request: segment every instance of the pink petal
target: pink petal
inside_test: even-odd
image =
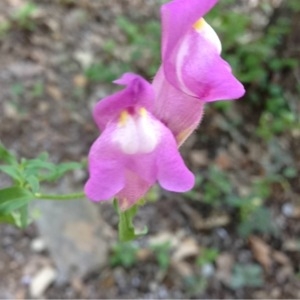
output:
[[[145,180],[138,175],[138,174],[131,171],[127,170],[125,174],[126,181],[126,185],[125,186],[116,196],[119,202],[119,205],[121,210],[125,210],[129,208],[133,205],[139,200],[142,199],[149,189],[154,182],[150,183]]]
[[[156,126],[160,133],[160,142],[152,153],[131,155],[126,162],[126,169],[131,171],[133,173],[138,174],[140,178],[152,185],[153,185],[157,179],[162,187],[170,191],[180,192],[190,190],[194,184],[194,176],[185,165],[180,155],[176,141],[171,131],[162,123],[152,116],[152,121],[156,123]],[[135,199],[136,202],[139,199]]]
[[[155,89],[156,97],[154,109],[154,115],[164,123],[171,131],[175,137],[180,146],[185,140],[198,126],[203,116],[204,108],[204,101],[200,101],[196,98],[183,93],[171,85],[166,79],[162,67],[161,67],[157,73],[153,81],[153,88]]]
[[[151,152],[130,154],[123,151],[116,137],[120,137],[119,133],[121,129],[116,122],[109,122],[102,134],[93,145],[90,151],[89,158],[89,169],[90,177],[85,187],[85,193],[91,200],[98,201],[103,201],[116,197],[119,201],[122,209],[126,209],[138,201],[157,180],[158,180],[163,187],[171,191],[185,191],[191,188],[194,183],[194,176],[186,167],[178,151],[176,142],[170,130],[148,112],[153,128],[158,135],[159,140],[155,148]],[[136,124],[141,124],[138,120]],[[146,137],[150,133],[145,133]],[[129,137],[130,141],[133,138]]]
[[[108,122],[115,118],[125,109],[134,106],[139,105],[146,108],[147,110],[151,110],[154,100],[154,93],[151,85],[144,79],[142,77],[132,73],[126,73],[119,79],[113,82],[117,84],[124,85],[127,87],[125,89],[116,93],[112,95],[108,96],[97,103],[93,111],[93,115],[94,119],[100,130],[104,129]]]
[[[110,141],[111,130],[105,130],[101,136],[95,141],[90,150],[89,157],[88,156],[89,164],[89,172],[90,176],[85,186],[84,191],[88,198],[94,201],[103,201],[111,199],[117,193],[124,188],[125,184],[125,180],[124,171],[122,157],[118,155],[118,151],[113,147]]]
[[[167,59],[164,63],[164,67],[166,78],[177,88],[190,95],[197,97],[202,100],[208,102],[219,100],[226,100],[240,98],[245,92],[243,85],[235,78],[229,65],[226,61],[221,58],[215,46],[192,28],[182,42],[181,48],[177,54],[178,55],[175,60]],[[178,64],[178,59],[180,59],[180,64]],[[184,51],[180,50],[184,47]]]
[[[187,32],[192,27],[194,23],[206,14],[217,2],[217,0],[174,0],[162,6],[161,10],[162,22],[162,57],[163,61],[170,56],[177,47],[178,43]]]
[[[195,178],[194,176],[184,163],[178,151],[176,141],[170,131],[166,129],[164,136],[163,141],[157,149],[156,153],[157,161],[157,179],[159,183],[164,189],[175,192],[185,192],[193,188],[195,182]]]

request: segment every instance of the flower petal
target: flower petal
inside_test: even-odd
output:
[[[125,210],[129,208],[133,205],[139,200],[142,199],[149,189],[154,183],[154,182],[150,183],[145,180],[138,175],[138,174],[131,171],[127,170],[125,174],[126,185],[125,186],[116,196],[119,202],[119,205],[121,210]]]
[[[183,161],[177,148],[176,142],[171,132],[167,131],[165,133],[164,140],[158,148],[156,153],[157,159],[157,179],[159,183],[164,189],[175,192],[185,192],[193,188],[195,182],[195,178],[193,174],[186,166]]]
[[[103,201],[111,199],[115,195],[124,188],[125,184],[124,169],[124,163],[122,157],[112,145],[110,141],[111,130],[105,130],[101,136],[95,141],[90,150],[89,157],[89,174],[90,176],[85,186],[84,190],[88,198],[94,201]]]
[[[221,54],[222,50],[222,45],[220,40],[217,34],[214,30],[204,19],[205,18],[200,18],[193,26],[194,30],[203,36],[204,40],[205,39],[213,45],[219,54]]]
[[[157,73],[153,81],[153,88],[155,89],[156,97],[153,114],[164,123],[171,131],[175,137],[180,146],[185,140],[198,126],[203,116],[204,108],[204,101],[200,101],[196,98],[183,93],[171,85],[166,79],[164,73],[162,66]]]
[[[245,92],[243,85],[236,79],[232,73],[231,68],[227,62],[221,58],[215,46],[192,28],[182,42],[181,47],[175,60],[166,60],[164,63],[164,68],[166,77],[175,87],[192,96],[197,97],[202,100],[208,102],[219,100],[226,100],[240,98]]]
[[[98,139],[94,143],[91,148],[89,156],[89,178],[85,186],[85,192],[88,198],[94,201],[105,201],[115,197],[119,200],[121,209],[127,209],[145,195],[147,191],[155,181],[154,160],[153,155],[129,155],[122,153],[117,145],[113,142],[113,136],[116,130],[115,124],[109,124]]]
[[[144,152],[144,149],[131,154],[124,150],[118,141],[119,135],[121,128],[117,123],[111,122],[106,126],[101,136],[95,142],[90,150],[89,159],[89,165],[90,177],[85,187],[85,192],[90,199],[96,201],[102,201],[117,197],[120,203],[122,209],[126,209],[138,201],[157,180],[165,188],[171,191],[185,191],[191,188],[194,183],[194,176],[185,165],[178,151],[176,142],[170,130],[148,112],[147,115],[137,115],[135,120],[138,132],[140,128],[143,128],[144,124],[140,122],[139,118],[149,118],[152,125],[148,128],[151,129],[159,135],[155,148],[150,152]],[[141,130],[136,137],[140,139]],[[148,133],[144,136],[148,137]]]
[[[203,17],[217,2],[217,0],[174,0],[162,6],[161,10],[162,22],[162,57],[163,61],[172,54],[181,38],[182,38],[193,25],[196,21]]]
[[[118,92],[112,95],[108,96],[97,103],[93,111],[93,115],[94,119],[100,130],[103,130],[108,123],[113,119],[117,117],[124,109],[134,106],[138,105],[144,107],[148,110],[151,110],[154,100],[154,93],[151,85],[144,79],[142,77],[132,73],[125,73],[122,77],[114,82],[114,83],[127,86],[124,90]]]

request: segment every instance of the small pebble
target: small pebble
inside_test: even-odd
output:
[[[213,265],[209,263],[204,265],[203,266],[201,270],[202,275],[207,278],[207,277],[211,277],[214,273],[215,270]]]
[[[283,205],[282,208],[282,212],[285,216],[289,217],[293,216],[294,212],[294,206],[292,204],[288,203],[287,203]]]
[[[32,240],[31,245],[30,244],[31,248],[31,249],[33,252],[40,253],[46,250],[46,244],[44,240],[40,238],[35,238],[37,239]]]
[[[42,269],[33,277],[29,288],[30,296],[34,298],[41,298],[47,289],[54,281],[56,277],[57,273],[55,269],[51,267],[46,267]]]

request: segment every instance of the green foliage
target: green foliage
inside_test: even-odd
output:
[[[294,167],[286,167],[283,171],[283,175],[285,178],[292,179],[296,178],[298,175],[298,170]]]
[[[8,20],[0,21],[0,39],[5,37],[12,29],[17,28],[23,29],[25,30],[34,31],[36,27],[34,16],[38,9],[38,7],[35,3],[31,2],[27,2],[18,9]]]
[[[288,6],[295,12],[299,12],[300,10],[300,2],[297,0],[291,0],[288,2]]]
[[[22,158],[19,160],[14,154],[9,151],[0,143],[0,171],[9,176],[12,182],[11,186],[6,188],[0,189],[0,222],[4,222],[24,228],[30,223],[30,217],[28,214],[28,206],[29,202],[39,197],[40,193],[40,184],[44,182],[50,182],[58,179],[63,176],[66,172],[77,169],[82,168],[82,164],[70,162],[71,163],[62,163],[56,165],[48,161],[48,155],[43,153],[33,159],[28,159]]]
[[[264,284],[263,274],[262,270],[260,266],[256,264],[248,264],[244,265],[240,264],[236,264],[233,269],[233,273],[230,282],[230,287],[233,289],[239,289],[245,287],[262,287]]]
[[[11,29],[11,25],[9,21],[0,21],[0,39],[6,36],[6,35],[9,31]]]
[[[157,20],[146,21],[140,24],[135,23],[126,18],[127,17],[119,16],[116,21],[126,40],[130,47],[131,48],[126,47],[128,52],[120,59],[119,54],[115,54],[116,50],[118,46],[114,40],[108,40],[103,47],[103,60],[97,61],[87,68],[84,73],[87,79],[92,82],[104,81],[109,82],[119,77],[122,73],[130,71],[141,72],[150,77],[153,77],[159,67],[160,61],[160,24]]]
[[[221,170],[214,166],[213,166],[209,168],[208,178],[206,184],[203,185],[204,192],[203,201],[208,204],[214,205],[215,204],[219,205],[221,203],[223,196],[228,194],[232,192],[232,187],[231,183],[225,173],[221,171]]]
[[[32,193],[31,193],[26,189],[20,187],[14,186],[13,187],[5,188],[0,190],[0,212],[5,215],[10,213],[17,209],[21,208],[23,206],[29,202],[33,197]]]
[[[216,109],[222,112],[228,111],[231,107],[233,103],[232,101],[218,101],[211,103]]]
[[[110,263],[112,267],[121,266],[128,268],[132,267],[136,262],[137,258],[137,252],[138,248],[135,244],[127,242],[125,243],[121,242],[114,245],[112,249],[112,254],[110,257]]]
[[[187,198],[196,201],[200,201],[208,205],[218,209],[226,207],[230,210],[236,212],[238,217],[238,223],[237,230],[240,235],[245,238],[254,232],[269,234],[276,234],[277,230],[272,221],[272,217],[270,211],[264,204],[265,200],[269,198],[271,194],[271,185],[275,183],[280,183],[285,189],[288,184],[284,176],[288,175],[294,178],[297,176],[297,171],[293,168],[287,168],[283,171],[283,175],[269,176],[254,181],[250,190],[249,195],[241,197],[237,195],[236,191],[233,187],[231,181],[226,173],[215,166],[211,166],[208,171],[206,177],[197,175],[196,186],[200,188],[203,192],[202,199],[197,191],[191,191],[185,194]],[[202,259],[206,260],[205,255]]]
[[[253,184],[250,195],[242,198],[237,197],[233,196],[227,198],[227,203],[238,210],[239,219],[239,223],[237,228],[238,232],[241,236],[245,238],[254,232],[262,233],[267,234],[277,234],[276,228],[273,223],[271,214],[269,209],[264,206],[264,202],[271,194],[271,185],[275,179],[269,178],[263,178],[265,179],[256,180]]]
[[[184,278],[183,283],[185,287],[186,291],[189,296],[190,297],[194,297],[198,298],[206,289],[208,284],[208,282],[207,278],[199,276],[189,276]]]
[[[138,203],[132,206],[128,209],[124,211],[123,211],[119,208],[119,204],[117,200],[114,200],[114,205],[115,209],[119,216],[118,230],[120,243],[121,242],[127,242],[135,239],[144,235],[148,233],[148,228],[146,227],[140,232],[136,232],[136,230],[133,223],[133,219],[135,216],[138,210],[140,203]]]
[[[209,22],[221,37],[224,57],[228,60],[237,77],[249,88],[253,87],[250,94],[246,95],[251,106],[262,105],[261,114],[257,131],[257,135],[265,140],[269,140],[275,135],[281,134],[294,128],[300,128],[300,121],[299,117],[291,107],[283,89],[280,86],[279,80],[269,76],[283,72],[291,72],[299,66],[299,61],[291,57],[277,56],[277,47],[282,44],[284,36],[291,30],[291,18],[280,17],[277,22],[268,27],[268,30],[262,35],[260,31],[256,33],[253,29],[255,25],[251,14],[242,14],[231,9],[232,0],[223,0],[210,12],[207,18]],[[223,111],[229,109],[232,104],[227,102],[219,102],[212,104],[219,110]],[[292,0],[287,4],[295,11],[299,11],[299,0]],[[271,9],[262,3],[260,9]],[[226,10],[226,14],[222,13]]]
[[[107,63],[101,62],[100,62],[92,64],[89,68],[88,67],[85,71],[85,76],[88,80],[92,82],[96,82],[101,81],[110,82],[114,80],[123,73],[129,70],[130,68],[129,64],[125,62],[111,62]]]
[[[34,13],[37,11],[38,7],[33,2],[29,2],[25,4],[14,14],[13,19],[21,28],[29,30],[34,30],[35,28],[35,23],[33,19]]]
[[[217,258],[219,254],[219,253],[218,249],[214,248],[205,248],[201,250],[201,254],[197,257],[196,261],[196,265],[201,268],[198,269],[194,275],[185,277],[183,282],[189,296],[199,298],[199,294],[200,296],[205,291],[207,287],[209,282],[209,278],[207,278],[213,274],[208,275],[203,272],[204,268],[214,263]]]
[[[160,197],[160,193],[161,191],[159,186],[157,185],[155,185],[151,187],[145,196],[145,202],[153,202],[151,203],[158,201]]]
[[[223,203],[224,197],[232,194],[232,186],[230,181],[225,173],[215,166],[210,166],[206,177],[202,176],[198,174],[196,177],[196,181],[195,186],[200,187],[203,191],[203,199],[200,199],[206,204],[218,207]],[[189,198],[193,200],[199,200],[199,193],[193,190],[186,193],[185,195]]]
[[[215,248],[204,248],[201,252],[201,254],[197,257],[196,264],[201,267],[205,266],[203,265],[214,263],[217,258],[219,254],[219,250]]]
[[[82,168],[82,164],[70,162],[71,163],[63,163],[56,165],[48,161],[48,156],[45,152],[36,157],[38,158],[31,159],[27,159],[23,158],[18,162],[14,156],[10,153],[10,164],[0,164],[0,170],[10,176],[14,183],[19,186],[27,188],[34,193],[38,192],[39,188],[39,183],[44,181],[51,182],[56,180],[63,176],[66,172]],[[5,157],[0,157],[0,161],[3,160],[7,160],[7,151],[2,145],[0,148],[5,149],[1,151],[6,154]]]
[[[12,94],[14,98],[19,98],[24,92],[24,88],[23,84],[19,83],[15,83],[17,84],[13,84],[11,87],[11,94]]]
[[[223,50],[225,58],[229,61],[238,78],[245,83],[257,83],[258,86],[267,84],[268,75],[270,70],[269,67],[273,70],[279,70],[287,66],[294,65],[295,61],[289,59],[276,57],[276,51],[275,47],[281,43],[283,35],[287,33],[289,29],[289,20],[284,19],[280,19],[278,24],[270,27],[266,35],[257,35],[253,34],[253,20],[251,14],[242,14],[231,9],[232,1],[224,0],[217,5],[209,14],[207,18],[209,22],[215,29],[221,37]],[[226,14],[222,13],[226,8]]]
[[[0,189],[0,223],[6,223],[10,224],[15,225],[21,228],[25,228],[29,223],[27,214],[28,208],[28,203],[35,198],[33,196],[28,190],[18,187],[14,186],[8,188]]]
[[[260,119],[259,126],[257,130],[257,134],[261,137],[266,140],[269,140],[273,138],[275,134],[279,134],[284,132],[284,131],[293,129],[294,128],[300,128],[300,123],[295,113],[287,110],[283,110],[275,114],[268,111],[263,112]]]
[[[7,149],[0,143],[0,163],[1,161],[9,164],[13,164],[17,163],[17,159],[15,155]]]
[[[167,270],[170,264],[170,258],[171,258],[170,254],[171,246],[170,242],[164,242],[166,243],[152,245],[151,247],[153,251],[159,266],[162,270]]]
[[[271,215],[270,210],[265,207],[260,207],[260,206],[253,210],[252,212],[247,214],[247,218],[242,219],[241,223],[238,226],[238,233],[243,237],[247,237],[254,232],[258,232],[268,234],[274,234],[276,233],[276,229],[273,224]]]
[[[44,83],[42,81],[38,81],[33,85],[32,89],[31,94],[32,97],[37,98],[42,97],[44,94]]]
[[[116,20],[118,25],[124,33],[126,37],[128,42],[132,47],[129,60],[129,64],[132,65],[133,63],[139,65],[139,62],[143,61],[147,55],[151,55],[151,65],[147,65],[145,71],[148,76],[153,76],[156,72],[159,66],[160,62],[160,25],[158,21],[153,21],[143,22],[143,24],[139,24],[131,22],[130,20],[124,17],[120,17]]]

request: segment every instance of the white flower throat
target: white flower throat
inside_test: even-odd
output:
[[[160,140],[160,133],[159,128],[157,122],[150,115],[145,108],[140,108],[132,113],[127,110],[122,111],[120,115],[117,128],[114,134],[113,140],[121,149],[124,153],[129,154],[144,154],[152,152],[156,147]]]

